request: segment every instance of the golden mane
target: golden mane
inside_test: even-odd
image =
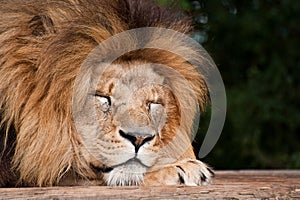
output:
[[[80,152],[79,148],[82,144],[76,131],[72,116],[72,95],[75,79],[82,62],[93,49],[104,40],[120,32],[139,27],[159,27],[171,29],[188,34],[191,30],[190,20],[177,11],[167,8],[162,8],[147,0],[53,0],[49,1],[21,0],[14,0],[6,1],[2,0],[0,10],[0,120],[1,124],[0,141],[0,185],[17,184],[43,186],[57,184],[61,177],[67,173],[74,173],[87,178],[96,178],[95,174]],[[173,68],[184,76],[190,82],[197,94],[202,108],[207,98],[206,94],[207,90],[203,79],[195,69],[178,56],[161,50],[145,49],[123,55],[117,62],[128,62],[135,60],[165,64]]]

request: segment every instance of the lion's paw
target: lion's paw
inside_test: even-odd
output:
[[[184,159],[173,164],[165,166],[159,169],[156,169],[146,174],[144,180],[144,185],[184,185],[191,186],[208,185],[211,183],[214,176],[214,172],[207,165],[200,161],[195,159]]]

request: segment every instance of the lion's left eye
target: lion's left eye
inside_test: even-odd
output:
[[[163,107],[160,103],[154,102],[150,102],[148,105],[148,112],[155,112]]]
[[[98,103],[99,104],[102,111],[104,112],[108,112],[110,108],[111,104],[111,98],[109,96],[95,95],[96,98]]]
[[[149,106],[149,110],[155,110],[162,105],[158,103],[150,103]]]

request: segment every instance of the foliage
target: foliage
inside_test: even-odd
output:
[[[222,135],[214,149],[204,160],[213,166],[220,169],[255,168],[300,168],[300,81],[299,77],[300,73],[300,2],[293,0],[263,0],[237,1],[223,0],[197,1],[179,0],[187,4],[191,4],[184,9],[194,16],[196,28],[195,38],[206,48],[215,61],[222,75],[226,88],[228,105],[227,118]],[[199,135],[196,150],[201,143],[203,135]]]

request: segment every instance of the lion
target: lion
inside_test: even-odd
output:
[[[192,133],[197,113],[203,110],[208,101],[208,92],[203,75],[188,61],[177,54],[163,49],[148,48],[136,49],[119,56],[110,63],[105,63],[106,67],[89,70],[87,58],[92,57],[95,48],[112,37],[130,30],[146,27],[154,27],[172,30],[187,35],[191,33],[192,27],[190,18],[171,8],[161,6],[150,0],[51,0],[47,1],[23,0],[1,0],[0,15],[0,116],[1,127],[0,138],[0,186],[42,186],[65,185],[103,185],[114,186],[137,185],[145,186],[162,185],[208,185],[215,175],[210,167],[196,159],[191,143]],[[205,63],[203,56],[181,41],[176,45],[201,63]],[[102,57],[111,55],[107,45],[101,52]],[[120,41],[115,46],[129,45]],[[102,65],[100,61],[91,65]]]

